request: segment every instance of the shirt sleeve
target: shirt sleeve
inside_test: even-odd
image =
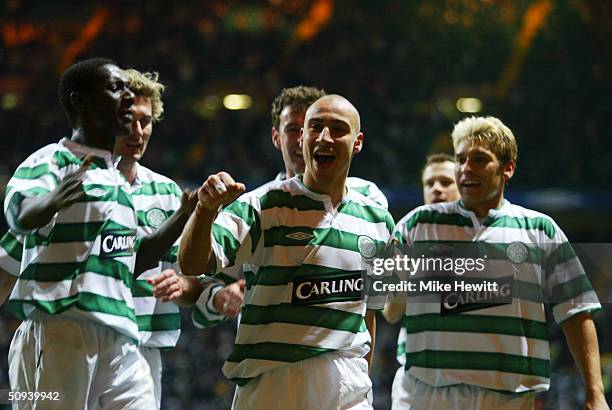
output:
[[[24,237],[9,231],[0,239],[0,268],[13,276],[18,277],[20,273]]]

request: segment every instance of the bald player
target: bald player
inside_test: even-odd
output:
[[[221,272],[232,266],[246,264],[254,274],[247,276],[245,300],[234,349],[223,368],[224,374],[238,384],[232,407],[236,409],[270,409],[271,397],[277,408],[305,409],[338,408],[371,408],[371,383],[365,358],[375,337],[368,329],[373,320],[373,314],[361,297],[363,282],[361,275],[362,253],[374,245],[384,246],[390,238],[393,227],[392,217],[382,206],[346,186],[346,180],[353,156],[361,151],[364,139],[357,110],[348,100],[338,95],[329,95],[319,99],[307,110],[300,140],[305,166],[305,173],[286,180],[268,184],[242,196],[217,214],[221,205],[229,203],[244,191],[244,185],[236,182],[225,172],[211,175],[198,191],[199,203],[182,236],[179,251],[179,262],[184,273],[195,275],[202,271]],[[325,288],[339,290],[331,294],[318,291]]]

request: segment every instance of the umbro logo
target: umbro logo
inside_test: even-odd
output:
[[[306,240],[314,238],[314,235],[312,234],[307,233],[303,232],[295,232],[284,236],[287,238],[297,240],[299,241]]]

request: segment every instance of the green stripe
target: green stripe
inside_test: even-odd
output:
[[[56,187],[60,181],[58,176],[53,173],[50,169],[48,164],[42,164],[32,167],[20,167],[15,171],[14,178],[27,179],[32,180],[47,176],[51,177],[54,181]]]
[[[236,254],[240,247],[241,243],[236,240],[228,229],[214,222],[212,230],[213,237],[217,244],[218,244],[222,247],[225,254],[229,261],[229,266],[233,266],[235,260]]]
[[[195,306],[193,310],[192,316],[192,320],[199,325],[206,328],[215,326],[216,325],[224,321],[224,319],[212,320],[208,320],[197,306]]]
[[[325,228],[297,227],[277,226],[268,229],[264,231],[264,247],[281,246],[288,246],[323,245],[335,248],[358,252],[358,241],[359,235],[343,231],[333,228]],[[385,246],[385,242],[375,240],[377,247],[379,251],[384,250]],[[302,233],[315,236],[312,238],[289,237],[287,236],[301,234]]]
[[[376,207],[363,205],[353,201],[348,201],[339,208],[338,212],[341,213],[353,216],[371,223],[379,223],[384,222],[386,225],[389,232],[392,232],[395,225],[391,215],[386,210]]]
[[[577,257],[577,256],[572,246],[569,242],[565,242],[561,244],[559,244],[551,254],[546,261],[547,266],[549,274],[553,273],[556,266]]]
[[[140,188],[139,188],[131,194],[134,196],[143,195],[151,196],[152,195],[172,195],[178,198],[181,198],[182,192],[180,188],[175,183],[163,182],[143,182]]]
[[[548,219],[544,217],[523,217],[501,216],[496,218],[492,218],[485,220],[484,225],[489,227],[510,228],[528,230],[538,230],[544,232],[549,238],[553,239],[556,234],[556,230],[552,222]]]
[[[254,253],[261,236],[261,225],[259,216],[256,210],[250,204],[240,201],[235,201],[222,211],[233,215],[244,221],[249,227],[249,232],[252,242],[251,253]]]
[[[397,345],[396,353],[396,357],[400,357],[405,355],[404,354],[406,353],[406,348],[405,343],[403,343]]]
[[[301,211],[320,210],[324,211],[325,207],[323,202],[314,200],[303,195],[292,195],[288,192],[280,190],[272,190],[260,197],[260,202],[262,211],[268,209],[279,207],[280,208],[289,208]]]
[[[22,257],[23,246],[15,236],[8,230],[5,235],[0,239],[0,245],[10,257],[18,261],[21,261]]]
[[[180,314],[176,313],[172,313],[168,314],[140,315],[136,316],[139,331],[146,331],[150,332],[159,331],[163,331],[180,330],[181,324]]]
[[[214,275],[215,279],[218,279],[222,281],[225,286],[237,282],[237,279],[233,277],[222,272],[221,272]],[[251,272],[244,272],[246,276],[246,273],[253,273]]]
[[[56,151],[53,155],[52,160],[57,164],[58,168],[63,168],[70,165],[81,165],[84,161],[70,152],[66,151]],[[107,167],[106,161],[100,157],[94,157],[88,168],[89,169],[106,169]]]
[[[547,326],[545,322],[540,322],[532,320],[518,318],[489,315],[453,315],[452,317],[442,316],[436,313],[431,314],[425,314],[407,317],[404,323],[405,328],[408,334],[412,334],[429,331],[444,332],[454,332],[498,334],[517,336],[523,336],[529,338],[543,340],[548,340]]]
[[[552,292],[551,299],[553,303],[558,304],[565,302],[586,292],[593,291],[590,281],[586,275],[581,275],[561,284],[553,287]],[[597,298],[593,295],[592,302],[597,302]]]
[[[265,325],[273,323],[282,323],[298,325],[314,326],[319,327],[354,333],[358,333],[362,323],[364,322],[362,315],[354,313],[317,306],[292,306],[289,302],[280,304],[265,306],[247,305],[242,309],[241,324],[254,325]]]
[[[176,263],[178,259],[178,245],[173,245],[169,250],[162,258],[162,262],[164,262],[172,264]]]
[[[406,369],[412,366],[419,367],[441,369],[458,369],[492,371],[505,372],[549,378],[549,360],[539,359],[507,354],[496,353],[454,351],[439,351],[425,350],[418,352],[406,353]]]
[[[335,349],[330,349],[293,344],[268,342],[253,344],[235,344],[234,349],[226,361],[231,362],[240,362],[246,359],[255,359],[279,361],[291,363],[310,358],[326,353],[335,351]]]
[[[126,265],[113,259],[102,259],[95,255],[90,255],[87,261],[76,263],[30,263],[20,275],[20,279],[33,280],[43,283],[56,282],[64,280],[73,280],[79,275],[86,272],[91,272],[116,279],[122,281],[127,287],[131,288],[133,281],[133,275]]]
[[[146,280],[134,280],[133,285],[131,291],[133,297],[153,297],[153,285],[149,284]]]
[[[136,322],[136,317],[133,309],[129,308],[124,300],[118,300],[87,292],[80,292],[76,294],[65,298],[52,301],[28,300],[9,300],[10,307],[15,316],[22,320],[26,319],[23,315],[24,309],[24,305],[31,305],[45,313],[50,314],[59,314],[67,310],[72,307],[75,307],[85,311],[97,312],[124,317]]]
[[[450,225],[462,227],[472,227],[473,224],[471,219],[455,213],[443,213],[431,210],[421,210],[412,215],[405,223],[406,229],[411,230],[419,224],[431,224]]]

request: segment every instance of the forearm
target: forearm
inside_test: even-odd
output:
[[[6,299],[10,294],[16,282],[17,277],[11,275],[7,272],[0,268],[0,306],[4,303]]]
[[[175,303],[181,307],[190,307],[194,305],[202,292],[203,288],[202,284],[200,282],[196,277],[180,275],[181,284],[183,291],[180,297],[175,300]]]
[[[371,310],[367,310],[366,313],[365,320],[366,326],[370,335],[371,342],[370,349],[369,353],[365,357],[368,363],[368,372],[370,373],[372,368],[373,356],[374,351],[375,347],[376,329],[376,320],[375,311]]]
[[[188,219],[186,212],[182,210],[179,210],[172,215],[154,232],[143,238],[136,258],[135,273],[137,275],[155,266],[171,248],[180,235]]]
[[[181,270],[184,275],[195,276],[209,271],[210,267],[210,260],[212,255],[211,244],[211,234],[213,221],[216,215],[216,211],[211,211],[199,206],[198,206],[189,219],[181,236],[178,259]]]
[[[583,379],[587,400],[598,397],[603,398],[604,391],[601,374],[599,349],[595,325],[589,313],[575,315],[562,324],[568,345]]]

